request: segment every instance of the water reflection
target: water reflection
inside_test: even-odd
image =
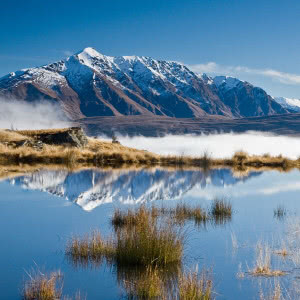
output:
[[[191,170],[183,170],[173,171],[162,169],[155,169],[153,170],[128,170],[116,171],[94,170],[86,170],[78,172],[43,170],[36,172],[10,180],[11,184],[17,185],[27,189],[44,191],[64,198],[75,203],[80,206],[85,210],[90,211],[101,204],[113,202],[118,202],[124,204],[128,204],[143,203],[156,200],[160,200],[177,199],[184,196],[188,192],[196,188],[200,189],[204,189],[209,186],[222,187],[234,185],[240,182],[243,182],[252,177],[258,176],[262,174],[261,172],[251,172],[243,177],[236,177],[230,169],[217,169],[206,172]]]

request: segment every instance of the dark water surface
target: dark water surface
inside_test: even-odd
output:
[[[256,257],[255,247],[258,241],[266,242],[273,249],[277,249],[290,233],[295,234],[290,242],[293,247],[299,238],[291,226],[297,224],[300,211],[300,176],[299,171],[280,173],[276,171],[263,172],[252,172],[245,176],[236,176],[228,169],[213,170],[209,172],[193,171],[170,171],[157,169],[137,171],[114,171],[88,170],[72,173],[65,171],[49,171],[45,170],[17,178],[0,181],[0,269],[1,299],[20,299],[23,283],[28,279],[27,272],[37,265],[42,270],[48,272],[60,269],[64,275],[64,295],[74,295],[78,289],[89,299],[121,299],[125,294],[117,280],[115,270],[104,264],[97,267],[74,267],[66,258],[64,252],[67,241],[74,234],[84,234],[98,228],[105,235],[111,234],[110,218],[114,209],[146,203],[168,206],[174,206],[178,201],[193,204],[199,203],[208,208],[216,196],[225,196],[232,202],[234,213],[231,221],[223,226],[208,225],[206,229],[198,228],[191,222],[186,225],[188,235],[185,247],[184,264],[187,269],[193,269],[196,265],[212,269],[217,299],[259,299],[260,289],[268,290],[279,280],[283,290],[292,295],[292,299],[300,299],[294,286],[300,285],[298,270],[300,263],[296,252],[292,257],[283,258],[271,252],[272,267],[290,271],[287,275],[277,279],[272,278],[254,277],[246,273],[242,279],[237,274],[252,268]],[[283,205],[286,210],[286,216],[282,219],[274,218],[274,209],[279,205]],[[237,240],[237,246],[232,240]]]

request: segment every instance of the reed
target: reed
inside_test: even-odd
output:
[[[38,270],[28,275],[30,279],[26,282],[23,291],[23,300],[56,300],[61,298],[62,292],[62,288],[63,284],[62,275],[59,271],[51,273],[48,275],[43,273]]]

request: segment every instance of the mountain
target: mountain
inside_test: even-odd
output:
[[[157,169],[153,170],[127,171],[129,170],[115,171],[85,170],[80,172],[54,171],[43,170],[10,180],[10,183],[26,189],[44,191],[64,198],[78,205],[85,210],[90,211],[100,205],[107,203],[134,204],[162,200],[177,199],[183,197],[186,193],[194,188],[204,188],[210,185],[223,187],[242,182],[253,176],[259,176],[262,172],[252,172],[246,177],[235,177],[230,169],[211,170],[208,174],[200,171],[187,171],[189,170],[172,171]]]
[[[148,116],[164,116],[180,118],[197,118],[212,115],[218,115],[233,118],[270,115],[288,113],[289,111],[278,103],[262,89],[254,86],[247,82],[230,77],[218,76],[214,78],[197,74],[181,63],[153,59],[149,57],[130,56],[112,57],[101,54],[92,48],[87,48],[63,60],[40,67],[27,69],[8,74],[0,79],[0,95],[29,101],[46,100],[59,103],[66,115],[73,120],[89,117],[106,116],[141,115]]]
[[[276,97],[273,99],[283,107],[286,109],[290,110],[292,112],[300,112],[300,99],[296,99],[281,97]]]

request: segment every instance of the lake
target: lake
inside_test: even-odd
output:
[[[208,208],[216,197],[224,197],[232,203],[233,213],[231,220],[222,224],[208,224],[204,226],[196,226],[191,220],[185,223],[186,240],[184,246],[184,254],[183,265],[185,269],[204,268],[209,269],[212,275],[216,299],[260,299],[260,293],[268,294],[279,282],[283,293],[292,299],[300,299],[300,295],[297,286],[300,282],[300,246],[300,174],[297,169],[284,174],[277,171],[257,172],[252,171],[246,174],[236,174],[229,169],[216,169],[208,171],[190,170],[169,170],[157,168],[138,170],[105,170],[95,169],[72,172],[65,170],[43,170],[22,176],[0,180],[0,232],[1,248],[0,265],[1,299],[20,299],[24,282],[29,279],[28,273],[34,268],[39,268],[43,273],[60,269],[64,276],[63,294],[73,296],[78,290],[89,299],[127,299],[117,269],[105,263],[97,265],[83,266],[76,266],[67,259],[65,253],[66,244],[73,235],[83,235],[97,228],[107,237],[112,233],[111,216],[116,208],[136,207],[142,204],[169,207],[173,207],[178,203],[185,203],[194,206],[198,204]],[[275,277],[254,276],[249,273],[254,267],[259,243],[269,247],[272,267],[286,272],[285,276]],[[288,255],[284,256],[275,253],[283,247],[288,248]],[[278,207],[282,208],[283,214],[273,213]]]

